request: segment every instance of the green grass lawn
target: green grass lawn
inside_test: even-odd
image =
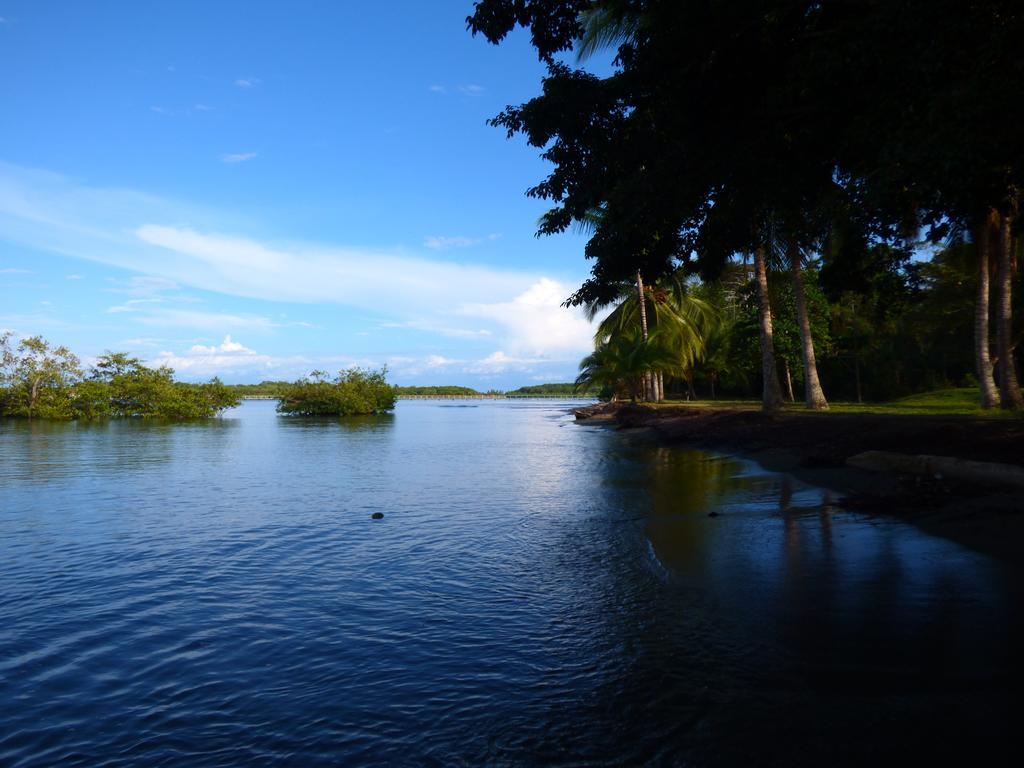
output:
[[[830,402],[830,410],[826,413],[850,413],[908,415],[936,415],[996,418],[1020,418],[1021,414],[996,410],[986,411],[979,407],[980,395],[977,388],[955,388],[932,391],[882,403]],[[674,400],[651,406],[660,408],[684,406],[703,409],[726,409],[753,410],[760,409],[760,400],[719,399],[690,401]],[[785,410],[807,412],[802,403],[786,404]]]

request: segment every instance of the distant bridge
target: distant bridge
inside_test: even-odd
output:
[[[587,396],[561,395],[513,395],[509,394],[493,395],[480,394],[478,395],[399,395],[398,400],[489,400],[512,399],[562,399],[566,400],[579,399],[594,399]]]

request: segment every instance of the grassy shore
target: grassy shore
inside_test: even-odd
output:
[[[980,408],[980,392],[974,388],[956,388],[935,391],[881,403],[831,402],[828,411],[816,412],[822,414],[844,413],[849,414],[867,414],[957,416],[991,419],[1024,419],[1023,413],[998,410],[987,410]],[[720,399],[716,400],[699,399],[690,401],[682,400],[671,400],[657,404],[645,404],[645,408],[668,409],[683,407],[698,409],[724,409],[758,411],[762,408],[759,400]],[[808,412],[801,401],[784,405],[783,412]]]

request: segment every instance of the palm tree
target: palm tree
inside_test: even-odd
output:
[[[819,379],[803,280],[803,261],[799,248],[792,242],[788,247],[796,313],[801,342],[801,350],[804,373],[805,400],[807,407],[813,410],[828,410],[828,404],[821,386]]]
[[[671,349],[674,357],[670,369],[681,371],[691,368],[702,354],[704,330],[711,324],[714,313],[709,303],[690,294],[684,282],[677,276],[668,277],[651,285],[645,285],[639,275],[636,286],[624,283],[620,288],[618,302],[615,307],[600,323],[595,334],[595,343],[599,345],[616,336],[638,328],[642,337],[657,331],[663,343]],[[663,366],[654,368],[653,385],[646,388],[645,396],[652,395],[655,400],[663,400],[663,374],[669,371]],[[586,317],[592,320],[609,304],[601,302],[593,302],[585,306]],[[645,300],[640,302],[641,290]]]
[[[580,373],[575,382],[575,388],[579,390],[590,387],[606,387],[614,393],[614,398],[625,394],[634,402],[642,397],[644,374],[654,369],[672,372],[677,370],[674,353],[657,330],[650,332],[646,340],[638,328],[631,328],[599,343],[593,352],[580,362]]]
[[[732,347],[735,331],[735,323],[733,319],[720,316],[719,320],[712,325],[705,334],[703,354],[700,363],[700,369],[707,375],[711,400],[716,399],[716,385],[722,375],[733,372],[732,355]]]
[[[999,403],[999,394],[993,374],[993,366],[990,353],[989,326],[990,304],[990,290],[991,246],[995,221],[999,214],[992,209],[979,226],[975,238],[978,280],[975,306],[974,331],[976,371],[979,382],[982,407],[986,409],[995,408]]]
[[[637,12],[635,6],[626,0],[601,0],[580,14],[580,18],[583,34],[576,48],[578,61],[586,60],[600,50],[610,48],[634,38],[643,26],[645,18],[643,14]]]
[[[754,248],[755,280],[758,294],[759,310],[759,325],[763,383],[762,407],[764,411],[771,412],[779,410],[782,406],[783,400],[775,362],[772,317],[768,288],[766,260],[766,247],[762,245]]]
[[[1004,214],[1001,218],[999,233],[996,303],[996,339],[999,364],[999,377],[1000,403],[1002,408],[1015,410],[1024,408],[1024,402],[1016,375],[1014,361],[1012,337],[1012,283],[1013,251],[1012,220],[1009,215]]]

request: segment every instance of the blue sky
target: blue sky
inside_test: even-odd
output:
[[[219,375],[227,382],[296,377],[315,368],[388,365],[396,383],[452,383],[501,388],[574,377],[578,360],[588,351],[591,328],[578,313],[558,306],[588,273],[581,237],[572,234],[536,239],[536,221],[546,206],[522,194],[547,173],[535,150],[484,123],[499,110],[537,94],[543,70],[521,32],[497,48],[465,31],[469,0],[369,4],[350,2],[57,2],[0,0],[0,326],[22,335],[41,334],[89,358],[107,350],[128,350],[153,363],[170,363],[185,380]]]

